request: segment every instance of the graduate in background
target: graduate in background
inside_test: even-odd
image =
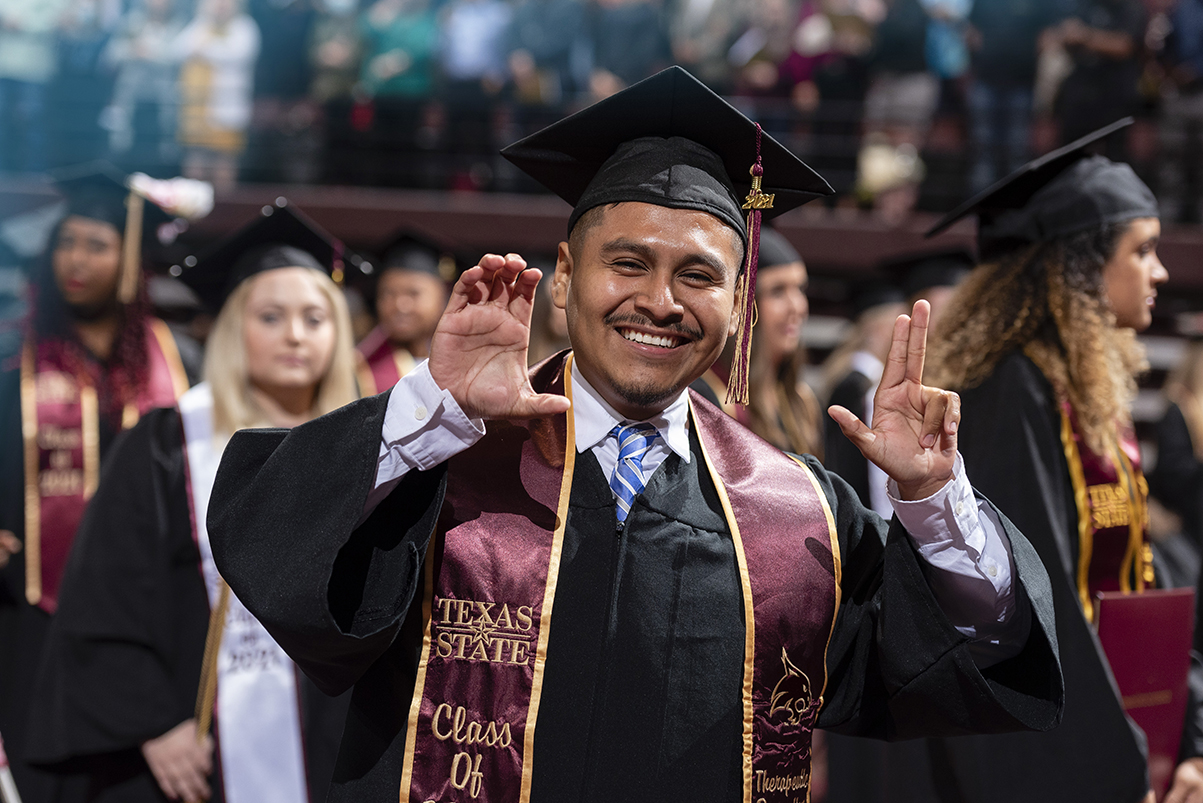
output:
[[[247,427],[292,427],[355,399],[350,321],[341,292],[329,276],[342,249],[286,206],[254,222],[205,255],[181,277],[217,316],[207,349],[203,383],[184,394],[177,406],[152,411],[113,449],[72,551],[32,701],[27,756],[53,771],[86,773],[88,801],[228,800],[232,803],[315,803],[325,799],[347,704],[319,694],[227,587],[213,565],[206,527],[208,498],[221,453],[232,432]]]
[[[864,420],[871,420],[873,397],[885,367],[884,362],[889,350],[894,320],[906,310],[902,292],[892,284],[875,280],[862,287],[853,300],[854,326],[844,343],[833,352],[822,367],[830,392],[828,403],[842,406]],[[883,472],[870,462],[837,429],[829,428],[826,433],[825,466],[849,483],[863,503],[884,517],[892,515],[886,491],[886,478]]]
[[[417,363],[428,356],[430,340],[447,301],[450,283],[455,279],[455,261],[431,243],[409,234],[401,234],[387,247],[376,285],[375,302],[378,325],[357,347],[362,358],[357,373],[363,395],[374,395],[389,389]]]
[[[27,767],[25,734],[29,699],[45,634],[57,607],[60,579],[79,521],[99,479],[101,461],[118,433],[133,426],[148,409],[173,403],[189,386],[189,366],[199,368],[199,350],[188,341],[177,341],[163,321],[151,317],[142,272],[142,252],[169,216],[158,206],[126,187],[124,174],[98,162],[59,173],[58,187],[67,199],[66,213],[51,234],[48,250],[35,266],[31,321],[19,358],[0,372],[0,721],[16,781],[28,803],[47,799],[58,782]]]
[[[1050,571],[1068,703],[1062,724],[1050,733],[927,742],[928,761],[915,761],[888,781],[911,788],[958,789],[960,801],[1057,799],[1128,803],[1152,798],[1144,738],[1126,717],[1105,656],[1091,628],[1097,591],[1140,591],[1155,584],[1147,533],[1147,493],[1130,412],[1138,374],[1148,367],[1136,334],[1150,326],[1157,288],[1169,278],[1156,253],[1160,231],[1156,199],[1128,165],[1089,155],[1088,146],[1126,125],[1122,121],[1036,160],[947,215],[932,233],[971,213],[977,216],[981,265],[961,284],[934,343],[927,377],[962,392],[961,446],[967,466],[985,494],[1025,530]],[[1187,728],[1173,794],[1203,795],[1203,738]]]

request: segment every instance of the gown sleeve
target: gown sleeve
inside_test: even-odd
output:
[[[390,647],[420,586],[422,561],[445,494],[445,466],[409,473],[357,528],[374,483],[388,392],[353,403],[292,430],[245,430],[235,434],[224,451],[208,510],[208,527],[216,564],[233,591],[323,692],[336,695],[347,689]]]
[[[1182,519],[1187,533],[1197,547],[1203,540],[1203,463],[1196,457],[1190,433],[1181,409],[1175,404],[1171,403],[1156,428],[1157,464],[1148,477],[1151,494]]]
[[[208,619],[208,605],[199,571],[199,554],[191,535],[179,414],[174,409],[153,410],[115,444],[105,462],[100,481],[79,528],[64,573],[58,607],[51,625],[31,703],[28,755],[33,762],[51,764],[137,748],[143,741],[160,735],[193,715]]]
[[[998,515],[1012,549],[1018,591],[1031,606],[1031,627],[1021,653],[983,670],[974,663],[969,639],[957,631],[934,598],[911,540],[896,518],[888,524],[861,503],[852,487],[808,458],[829,502],[836,523],[842,560],[841,601],[828,651],[829,680],[818,726],[845,734],[894,740],[928,736],[1050,729],[1059,722],[1064,695],[1049,579],[1034,548],[1004,515]]]

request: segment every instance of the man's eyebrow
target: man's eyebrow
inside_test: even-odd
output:
[[[653,248],[644,243],[623,237],[619,237],[603,244],[600,249],[602,255],[613,255],[621,252],[634,253],[649,262],[654,261],[656,254]],[[730,271],[728,267],[723,261],[712,255],[704,252],[693,252],[686,255],[678,264],[701,264],[709,267],[722,276],[726,276]]]

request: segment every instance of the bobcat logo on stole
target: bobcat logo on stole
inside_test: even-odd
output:
[[[810,681],[807,675],[795,666],[790,660],[783,647],[781,656],[785,674],[774,686],[770,699],[769,718],[775,718],[780,711],[785,713],[785,723],[798,724],[809,714],[813,704]]]
[[[531,607],[484,601],[448,598],[434,599],[432,625],[435,651],[438,657],[445,660],[460,660],[524,666],[529,663],[532,652],[532,646],[537,633]]]

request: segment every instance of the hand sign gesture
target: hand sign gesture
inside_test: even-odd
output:
[[[901,315],[895,322],[892,344],[881,381],[874,397],[872,429],[848,410],[839,406],[830,407],[828,412],[861,453],[897,482],[902,500],[925,499],[951,480],[957,448],[956,434],[960,419],[960,402],[958,394],[922,385],[930,304],[920,299],[915,305],[911,316]]]
[[[520,419],[552,415],[566,411],[570,406],[567,397],[549,394],[536,394],[528,381],[527,354],[534,294],[541,276],[540,270],[526,268],[526,262],[515,253],[503,256],[488,254],[462,275],[453,288],[450,300],[432,339],[429,367],[433,379],[439,387],[448,390],[464,412],[471,418],[500,419]]]

